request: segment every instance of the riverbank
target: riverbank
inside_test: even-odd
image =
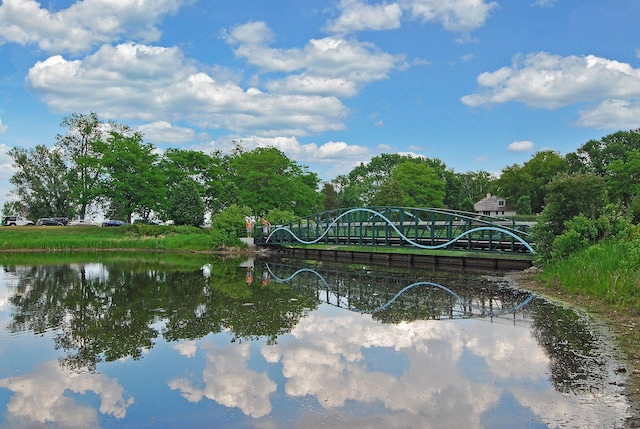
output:
[[[611,306],[602,300],[594,298],[585,294],[570,292],[564,289],[558,284],[547,284],[541,279],[540,270],[535,268],[512,273],[508,277],[514,285],[520,288],[528,290],[582,311],[605,323],[614,340],[615,351],[620,359],[628,364],[628,368],[623,369],[628,373],[628,381],[625,389],[632,406],[631,410],[632,416],[627,422],[627,428],[640,428],[640,319],[639,315],[640,309],[636,308],[621,308],[612,310]]]

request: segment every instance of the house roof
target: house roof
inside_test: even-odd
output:
[[[508,205],[503,197],[495,196],[488,193],[485,198],[475,203],[474,207],[477,212],[494,211],[516,211]],[[503,204],[499,205],[502,200]]]

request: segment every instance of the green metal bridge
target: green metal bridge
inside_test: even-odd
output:
[[[301,244],[305,245],[320,244],[339,246],[376,246],[401,247],[433,250],[438,249],[485,252],[497,252],[519,254],[531,254],[535,253],[528,231],[533,222],[521,222],[469,212],[431,208],[379,207],[365,207],[363,208],[345,208],[328,211],[301,218],[289,224],[271,227],[267,234],[254,236],[256,244],[270,246]]]

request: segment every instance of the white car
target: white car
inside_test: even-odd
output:
[[[94,222],[83,219],[75,219],[77,220],[72,220],[68,222],[67,226],[80,227],[96,227],[99,225]]]
[[[15,216],[6,216],[3,220],[3,225],[8,226],[22,226],[33,225],[35,224],[31,221],[23,217],[18,215],[13,215]]]

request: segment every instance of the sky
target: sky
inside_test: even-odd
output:
[[[540,149],[571,153],[590,139],[598,139],[615,131],[640,128],[640,1],[634,0],[392,0],[386,2],[357,0],[318,1],[314,0],[65,0],[1,0],[0,5],[0,204],[11,199],[12,160],[6,153],[13,147],[54,146],[57,134],[67,132],[59,123],[67,114],[96,112],[101,119],[125,124],[138,131],[160,151],[170,148],[228,152],[236,141],[248,149],[271,146],[280,150],[327,182],[382,153],[400,153],[439,159],[456,173],[481,170],[496,173],[513,164],[523,164]]]

